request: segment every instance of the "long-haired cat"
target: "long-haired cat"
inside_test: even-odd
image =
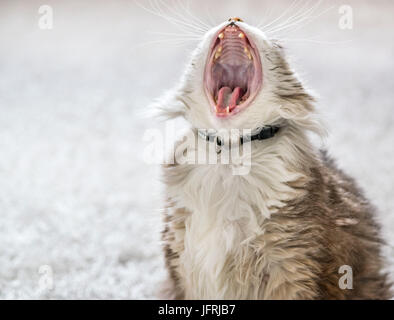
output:
[[[353,180],[337,168],[324,152],[317,151],[308,138],[308,132],[321,133],[321,128],[314,107],[315,101],[287,62],[283,49],[278,43],[268,38],[260,29],[250,26],[238,18],[232,18],[207,32],[195,51],[180,84],[155,105],[170,118],[182,116],[190,123],[189,140],[181,139],[176,145],[175,156],[205,151],[207,147],[214,145],[217,156],[221,158],[227,142],[219,138],[219,130],[241,129],[237,139],[240,148],[249,144],[249,150],[241,152],[241,158],[249,157],[251,162],[247,173],[235,174],[232,160],[228,163],[175,162],[164,166],[164,182],[166,187],[165,224],[163,235],[165,254],[171,285],[168,291],[173,298],[182,299],[388,299],[390,295],[386,276],[382,273],[381,240],[373,209]],[[249,134],[242,135],[243,129],[250,129]],[[199,129],[211,129],[200,134]]]

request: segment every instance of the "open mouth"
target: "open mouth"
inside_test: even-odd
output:
[[[260,89],[262,82],[262,68],[259,54],[254,44],[240,28],[234,24],[230,24],[218,33],[212,43],[205,69],[205,75],[204,79],[205,91],[215,114],[219,117],[225,117],[235,114],[244,109],[253,101]]]

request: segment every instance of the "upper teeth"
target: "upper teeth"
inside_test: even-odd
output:
[[[215,54],[215,60],[219,58],[221,54],[223,48],[220,46],[219,46]]]
[[[244,51],[247,55],[250,61],[251,59],[252,61],[252,57],[250,52],[247,47],[244,47]]]
[[[217,51],[216,51],[215,55],[214,59],[215,57],[215,60],[219,58],[221,54],[219,50]]]
[[[217,36],[221,39],[223,39],[224,35],[225,34],[221,33]]]

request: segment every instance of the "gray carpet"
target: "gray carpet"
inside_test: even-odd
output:
[[[170,23],[143,10],[132,1],[62,1],[46,1],[53,9],[53,30],[41,30],[37,26],[41,1],[12,0],[0,2],[0,298],[153,298],[158,284],[165,274],[159,242],[160,220],[160,187],[157,166],[145,164],[141,155],[142,146],[141,133],[155,124],[140,117],[149,102],[176,83],[195,43],[188,41],[181,47],[152,32],[179,32]],[[385,237],[390,245],[385,250],[389,269],[394,275],[394,151],[393,58],[394,54],[392,13],[394,9],[393,1],[368,1],[351,0],[355,22],[352,30],[341,30],[338,26],[340,1],[325,1],[317,13],[331,9],[296,31],[282,34],[290,40],[284,42],[292,61],[310,87],[320,96],[318,108],[323,115],[330,133],[326,146],[342,168],[355,177],[377,208]],[[240,16],[251,23],[275,19],[291,1],[207,1],[192,2],[192,12],[206,21],[212,20],[218,23],[230,16]]]

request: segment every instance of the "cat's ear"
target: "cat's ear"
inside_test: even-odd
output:
[[[307,117],[315,112],[315,106],[314,108],[315,99],[310,95],[305,93],[301,94],[298,93],[293,95],[286,95],[286,97],[281,96],[281,100],[282,102],[279,109],[280,116],[285,119],[291,120],[295,120],[300,119]]]
[[[326,125],[319,116],[314,106],[315,102],[314,97],[307,95],[302,97],[298,96],[297,98],[289,98],[284,101],[283,99],[278,111],[281,118],[286,120],[288,122],[293,124],[297,127],[314,133],[318,136],[323,139],[327,137],[327,133]]]
[[[271,60],[276,67],[273,72],[272,81],[275,85],[273,90],[276,97],[280,102],[280,112],[282,117],[286,119],[297,119],[306,117],[310,114],[315,112],[316,95],[306,88],[300,78],[290,66],[287,59],[284,51],[280,44],[274,42]]]
[[[284,50],[284,48],[282,44],[280,39],[278,39],[274,38],[270,40],[272,44],[272,45],[274,48],[283,52]]]
[[[186,106],[181,97],[181,93],[179,89],[174,89],[167,92],[158,98],[149,105],[147,109],[147,114],[150,118],[154,118],[158,120],[163,121],[180,117],[185,117],[186,110]]]

